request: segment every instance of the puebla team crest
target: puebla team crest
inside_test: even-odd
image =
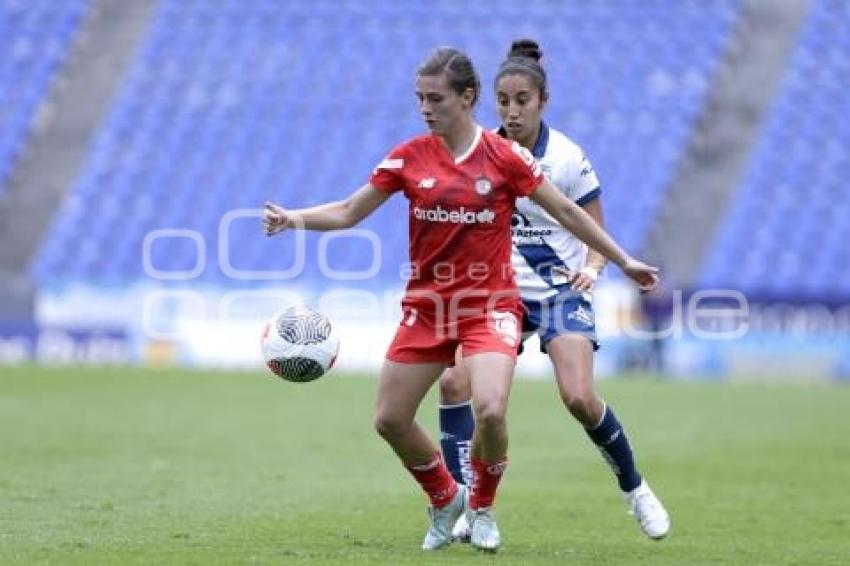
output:
[[[491,181],[487,178],[482,176],[478,178],[475,182],[475,189],[476,193],[482,196],[489,194],[492,189],[492,185]]]

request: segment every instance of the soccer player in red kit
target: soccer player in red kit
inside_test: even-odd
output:
[[[469,57],[455,48],[439,48],[419,67],[415,80],[420,112],[430,132],[398,145],[375,169],[369,181],[345,200],[299,210],[287,210],[268,202],[264,214],[264,227],[269,236],[287,229],[332,230],[353,227],[399,190],[409,201],[409,249],[412,273],[402,302],[403,316],[380,373],[375,410],[375,427],[429,497],[431,523],[421,547],[432,551],[450,544],[453,524],[466,510],[472,527],[471,543],[477,548],[494,552],[502,543],[493,511],[496,489],[507,464],[507,429],[505,416],[520,336],[521,305],[511,266],[510,224],[516,198],[529,195],[569,230],[613,262],[644,289],[654,288],[658,283],[657,270],[628,256],[590,217],[546,180],[531,154],[521,146],[485,130],[474,121],[472,112],[480,92],[480,82]],[[471,377],[473,405],[477,423],[471,449],[473,480],[469,493],[451,477],[436,445],[414,418],[422,399],[446,366],[453,364],[458,345],[463,351],[463,365]]]

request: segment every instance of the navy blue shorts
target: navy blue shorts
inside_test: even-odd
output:
[[[591,341],[594,351],[599,349],[595,326],[595,317],[592,304],[581,295],[571,291],[565,291],[546,299],[538,301],[524,299],[523,304],[525,311],[522,330],[523,334],[523,340],[535,333],[539,335],[541,352],[546,353],[546,345],[554,338],[563,334],[579,334],[586,337]]]

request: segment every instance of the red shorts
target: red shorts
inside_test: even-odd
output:
[[[423,312],[411,307],[404,307],[404,315],[386,355],[387,360],[402,363],[442,363],[454,365],[456,348],[462,345],[462,353],[464,357],[474,354],[496,352],[505,354],[516,359],[520,338],[522,315],[519,308],[500,310],[493,310],[450,322],[436,320],[436,314]]]

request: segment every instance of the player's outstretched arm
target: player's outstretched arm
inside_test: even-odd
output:
[[[646,291],[654,289],[658,282],[658,269],[645,264],[631,257],[580,207],[566,197],[555,187],[548,180],[544,180],[530,197],[541,206],[568,230],[592,248],[620,267],[622,271],[639,285],[641,290]]]
[[[390,194],[376,188],[370,184],[366,184],[356,191],[346,200],[327,203],[314,207],[305,209],[287,210],[271,202],[266,202],[263,217],[263,225],[267,236],[271,236],[288,229],[295,229],[327,231],[349,228],[355,225],[369,215],[389,198]]]

